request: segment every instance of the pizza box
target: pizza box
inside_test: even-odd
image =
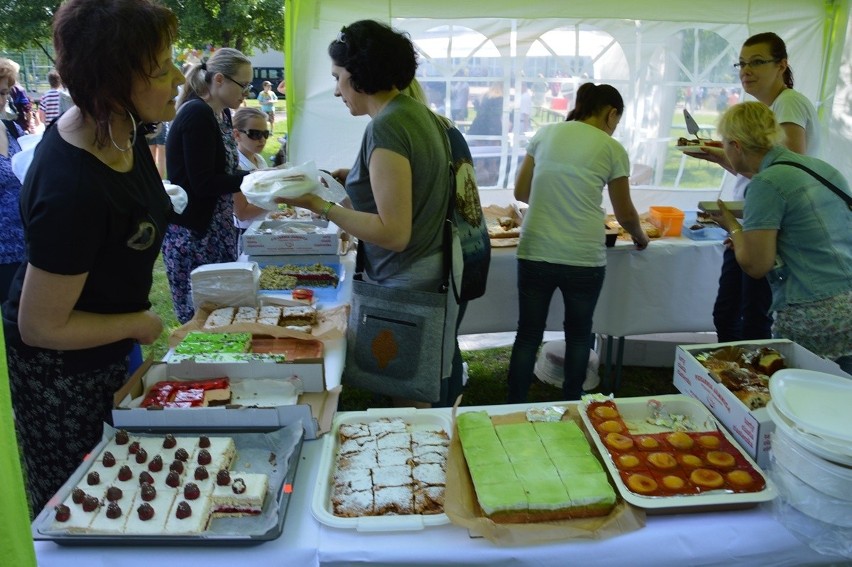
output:
[[[242,236],[242,253],[249,255],[291,255],[314,254],[338,254],[340,243],[340,229],[334,224],[329,222],[327,226],[318,226],[313,223],[298,223],[291,221],[282,221],[262,220],[252,223]]]
[[[770,435],[776,428],[765,407],[751,410],[744,404],[726,387],[714,379],[694,355],[727,346],[764,346],[776,349],[785,357],[787,367],[818,371],[850,378],[836,363],[818,356],[792,341],[783,338],[725,343],[682,345],[677,346],[674,370],[674,385],[680,392],[700,400],[729,431],[750,457],[754,459],[760,467],[765,468],[769,466]]]
[[[153,383],[174,378],[175,365],[149,360],[142,364],[124,385],[115,393],[112,414],[114,427],[129,428],[228,430],[234,431],[244,429],[264,431],[275,429],[301,421],[304,427],[306,439],[315,439],[330,431],[341,388],[337,386],[333,389],[314,392],[305,391],[295,396],[295,403],[280,402],[280,397],[270,396],[274,401],[267,405],[260,401],[250,406],[232,405],[198,408],[140,408],[137,403]],[[236,375],[221,372],[217,373],[200,364],[182,363],[182,378],[208,378],[227,375],[231,378],[264,380],[270,378],[261,364],[241,364],[241,372]]]

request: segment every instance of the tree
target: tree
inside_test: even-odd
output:
[[[183,46],[196,47],[211,44],[217,46],[232,47],[244,52],[249,52],[254,48],[265,50],[282,50],[284,42],[284,0],[162,0],[164,4],[170,7],[176,14],[180,23],[179,42]]]
[[[52,42],[52,22],[54,14],[60,4],[60,0],[7,0],[0,5],[0,42],[5,47],[12,50],[22,50],[33,47],[39,47],[52,60],[47,48]]]

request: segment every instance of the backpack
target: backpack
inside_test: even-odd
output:
[[[445,128],[452,156],[452,171],[455,182],[451,189],[450,198],[454,200],[455,207],[451,207],[451,218],[456,226],[461,244],[464,267],[460,289],[454,290],[458,301],[467,301],[483,296],[486,290],[486,285],[491,256],[491,247],[485,219],[482,209],[470,150],[461,132],[455,127]]]

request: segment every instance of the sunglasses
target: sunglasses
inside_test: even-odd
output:
[[[252,85],[249,83],[244,84],[237,81],[228,75],[223,73],[222,75],[227,79],[239,86],[242,90],[243,94],[248,94],[251,90]]]
[[[250,139],[258,141],[262,139],[268,139],[270,135],[270,130],[264,130],[251,129],[247,130],[238,130],[247,135]]]

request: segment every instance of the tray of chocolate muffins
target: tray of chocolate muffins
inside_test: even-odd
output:
[[[105,424],[104,437],[32,522],[33,540],[50,540],[63,545],[249,545],[277,538],[281,535],[304,436],[302,426],[290,426],[266,433],[223,433],[182,431],[171,433],[117,430]]]
[[[758,466],[739,446],[701,402],[685,395],[647,397],[585,400],[579,409],[583,424],[599,450],[617,489],[626,501],[651,513],[697,512],[710,510],[747,508],[775,498],[776,491],[772,483]]]

